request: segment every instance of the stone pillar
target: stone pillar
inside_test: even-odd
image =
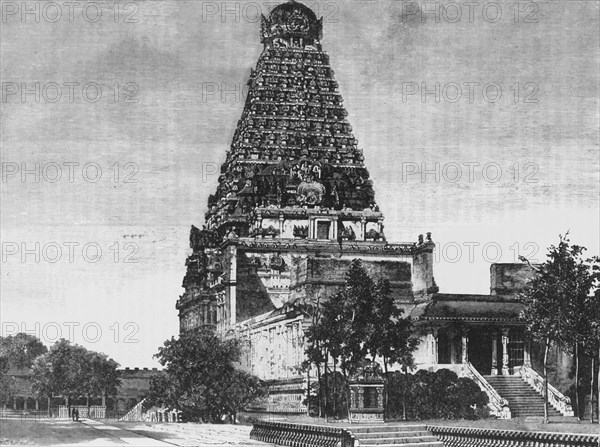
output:
[[[468,333],[469,329],[467,327],[463,327],[462,330],[462,363],[466,363],[469,361],[468,358]]]
[[[262,213],[258,212],[256,218],[256,227],[258,228],[262,228],[262,223],[263,219],[262,217]]]
[[[492,365],[491,374],[493,375],[497,375],[498,373],[498,364],[497,339],[497,335],[496,331],[492,331]]]
[[[378,233],[380,233],[381,234],[383,230],[383,218],[379,218],[378,221]]]
[[[364,241],[366,237],[366,218],[362,216],[360,224],[360,229],[359,240],[363,240]]]
[[[529,367],[531,368],[532,364],[531,365],[530,348],[530,342],[527,338],[524,343],[524,366]]]
[[[455,339],[457,334],[452,330],[447,329],[446,332],[449,341],[450,349],[450,363],[453,364],[458,363],[457,354],[456,344]]]
[[[437,339],[437,329],[429,329],[427,336],[427,340],[429,360],[431,364],[438,364]]]
[[[509,328],[502,328],[502,345],[503,349],[502,368],[502,375],[510,375],[509,368],[509,355],[508,351],[509,335]]]
[[[279,238],[281,238],[283,237],[284,225],[284,216],[283,214],[279,214]]]

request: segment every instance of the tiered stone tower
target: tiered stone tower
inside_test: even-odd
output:
[[[243,331],[250,345],[246,367],[263,378],[278,381],[303,377],[293,369],[303,361],[303,328],[308,322],[301,307],[320,298],[324,299],[343,283],[344,274],[351,260],[358,257],[372,274],[385,276],[390,280],[398,302],[408,304],[425,301],[437,290],[432,273],[432,244],[430,236],[415,243],[391,244],[386,242],[383,229],[383,215],[375,201],[372,181],[366,168],[362,151],[357,146],[328,56],[321,50],[322,22],[307,6],[291,1],[275,7],[268,18],[261,17],[261,39],[264,49],[250,77],[247,99],[220,175],[216,193],[209,197],[206,224],[202,230],[192,227],[189,243],[194,252],[187,259],[187,272],[183,282],[185,292],[177,303],[182,331],[204,326],[223,331]]]

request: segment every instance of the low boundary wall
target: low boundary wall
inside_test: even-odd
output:
[[[511,447],[599,447],[599,436],[595,435],[584,435],[557,433],[517,431],[510,430],[482,429],[459,427],[427,426],[427,429],[448,447],[494,447],[498,446]]]
[[[272,443],[283,446],[306,447],[355,447],[355,438],[349,430],[340,428],[287,423],[259,421],[254,423],[250,435],[250,439]]]

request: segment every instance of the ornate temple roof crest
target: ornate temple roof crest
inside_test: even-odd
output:
[[[269,46],[278,47],[295,47],[300,48],[313,47],[317,50],[320,50],[320,41],[322,38],[322,18],[318,19],[315,14],[311,9],[304,5],[291,0],[276,7],[270,13],[268,19],[261,15],[261,43]]]

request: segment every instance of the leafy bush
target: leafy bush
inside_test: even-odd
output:
[[[388,377],[388,417],[403,419],[425,419],[432,418],[455,419],[473,419],[484,416],[488,413],[483,409],[488,402],[488,398],[475,382],[467,378],[459,378],[453,371],[442,369],[434,373],[421,369],[414,374],[403,374],[399,372],[390,373]]]

